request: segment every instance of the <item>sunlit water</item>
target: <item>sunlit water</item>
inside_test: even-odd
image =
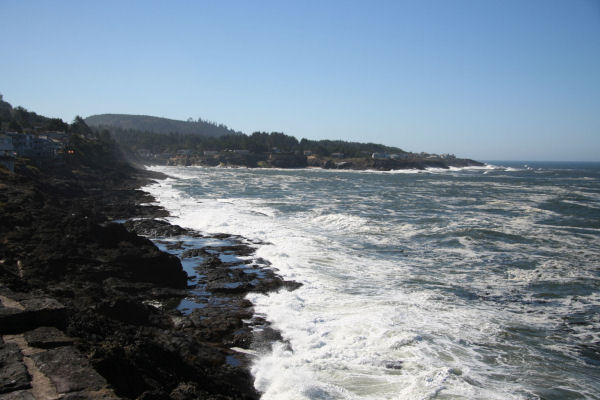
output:
[[[264,399],[600,399],[600,164],[568,164],[519,166],[443,171],[362,172],[313,170],[227,169],[191,167],[154,167],[173,177],[145,188],[173,215],[172,222],[207,232],[233,233],[271,243],[258,247],[257,256],[270,260],[283,277],[303,283],[297,291],[250,296],[257,313],[267,317],[288,342],[257,358],[251,370]]]

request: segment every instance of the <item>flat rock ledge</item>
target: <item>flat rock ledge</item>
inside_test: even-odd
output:
[[[0,362],[0,400],[22,400],[87,399],[110,400],[119,398],[104,378],[92,367],[87,359],[74,346],[75,340],[67,336],[62,330],[66,316],[65,307],[55,299],[44,297],[31,297],[27,294],[15,293],[3,287],[0,290]]]

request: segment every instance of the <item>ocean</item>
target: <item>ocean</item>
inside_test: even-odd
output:
[[[269,352],[258,355],[251,366],[256,386],[269,399],[600,399],[600,163],[502,163],[495,163],[482,168],[392,172],[323,170],[237,169],[192,167],[151,167],[171,177],[144,188],[172,214],[170,222],[205,232],[238,234],[261,243],[255,256],[269,260],[283,278],[304,284],[296,291],[249,295],[257,314],[267,318],[285,339]]]

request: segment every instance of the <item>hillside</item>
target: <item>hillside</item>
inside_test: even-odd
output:
[[[90,127],[117,128],[124,130],[132,130],[143,131],[161,134],[167,134],[174,133],[190,135],[209,136],[216,137],[226,135],[239,134],[242,132],[237,132],[222,124],[217,124],[201,120],[193,121],[184,121],[144,115],[114,114],[101,114],[85,117],[85,121]]]

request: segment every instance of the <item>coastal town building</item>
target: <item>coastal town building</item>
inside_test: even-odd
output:
[[[151,156],[151,151],[147,149],[138,149],[137,152],[140,157],[142,157],[147,158]]]
[[[15,153],[13,144],[12,143],[12,138],[4,134],[0,134],[0,164],[7,168],[10,172],[14,171],[14,165],[16,153]]]
[[[334,153],[333,154],[332,152],[331,157],[336,158],[344,158],[344,153],[338,152]]]
[[[376,152],[372,154],[372,159],[388,159],[389,157],[390,156],[386,153]]]
[[[0,154],[3,157],[5,165],[11,163],[14,167],[14,158],[18,156],[30,158],[39,161],[50,160],[55,158],[67,146],[68,136],[65,132],[45,132],[42,134],[37,134],[13,132],[5,132],[0,135]],[[12,163],[6,160],[12,158]]]

